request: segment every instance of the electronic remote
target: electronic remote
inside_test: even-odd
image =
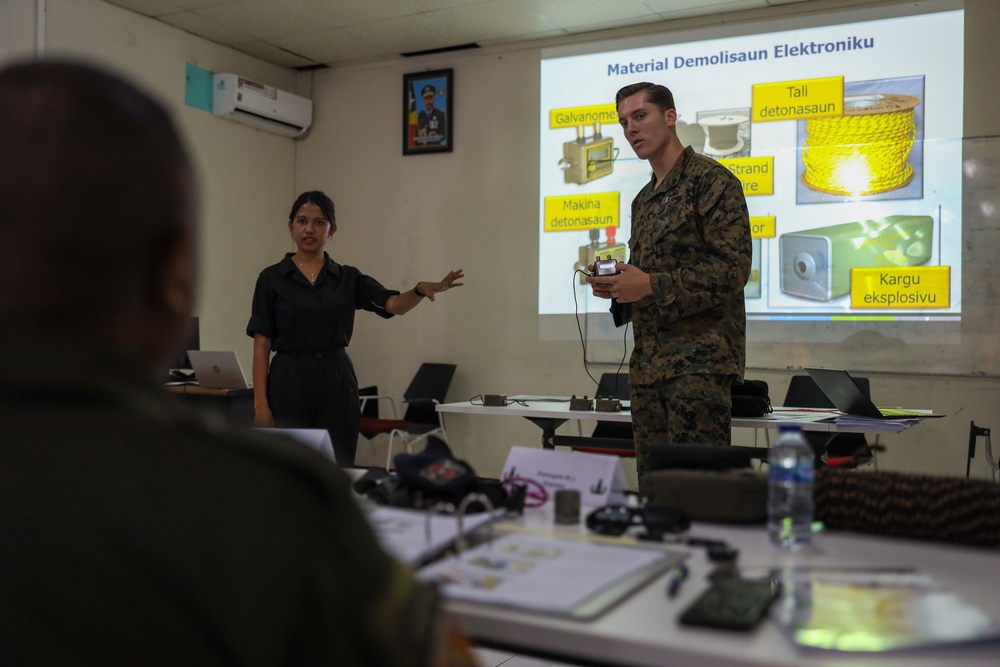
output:
[[[770,578],[749,580],[732,577],[724,577],[712,581],[711,585],[681,613],[679,620],[682,624],[722,629],[745,631],[752,630],[766,614],[769,607],[781,587]]]

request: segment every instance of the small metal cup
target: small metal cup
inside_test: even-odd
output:
[[[560,489],[555,492],[555,523],[560,524],[576,524],[580,522],[580,492],[572,489]]]

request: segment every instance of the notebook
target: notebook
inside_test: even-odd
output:
[[[912,419],[920,417],[935,416],[924,412],[908,410],[884,408],[878,408],[859,386],[847,371],[835,369],[805,368],[816,384],[833,404],[839,410],[849,415],[878,419]]]
[[[237,356],[234,351],[211,351],[189,350],[188,355],[199,386],[204,388],[223,389],[246,389],[250,387],[246,380]]]

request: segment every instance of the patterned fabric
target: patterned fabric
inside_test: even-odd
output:
[[[631,306],[635,345],[629,370],[632,384],[648,384],[679,375],[701,373],[743,376],[745,364],[745,307],[743,291],[749,276],[752,249],[748,212],[740,181],[720,164],[687,148],[658,188],[653,178],[638,194],[632,203],[632,232],[629,263],[650,274],[654,295]]]
[[[649,448],[653,445],[679,443],[729,445],[731,440],[731,411],[730,407],[732,376],[718,375],[682,375],[653,385],[632,385],[632,402],[633,437],[635,444],[637,473],[640,477],[646,472]]]
[[[653,177],[632,202],[632,232],[629,263],[649,274],[654,295],[631,305],[613,304],[612,311],[619,326],[630,318],[634,328],[634,347],[630,367],[638,473],[645,472],[645,450],[652,444],[675,442],[729,443],[731,397],[728,384],[743,377],[745,365],[745,307],[743,290],[749,276],[752,249],[748,210],[740,181],[718,162],[697,154],[688,146],[658,188]],[[654,385],[684,377],[683,389],[659,388]],[[720,381],[726,382],[723,395],[704,403],[698,395],[717,393]],[[637,396],[644,385],[653,385],[650,401]],[[679,419],[687,419],[690,427],[666,427]]]
[[[817,470],[814,490],[816,518],[829,529],[984,546],[1000,544],[1000,486],[987,481],[950,477],[886,472],[870,473],[825,468]]]

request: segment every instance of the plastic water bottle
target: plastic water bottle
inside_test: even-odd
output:
[[[781,426],[779,435],[769,452],[768,532],[772,543],[781,547],[794,548],[808,545],[811,541],[814,510],[813,491],[814,469],[814,455],[799,426]]]

